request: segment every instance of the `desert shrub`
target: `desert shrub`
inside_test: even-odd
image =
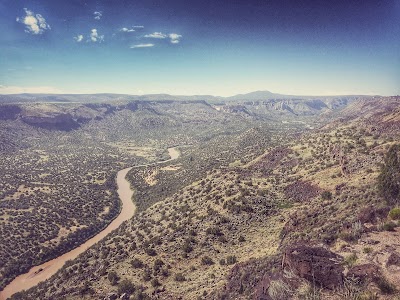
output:
[[[223,234],[220,229],[221,228],[215,227],[209,227],[208,229],[207,227],[206,233],[212,235],[218,236],[222,236]]]
[[[131,262],[132,267],[135,268],[142,268],[143,266],[143,262],[137,258],[134,258]]]
[[[292,288],[286,283],[284,281],[280,280],[270,281],[270,285],[268,289],[268,293],[272,300],[285,300],[289,299],[293,292]]]
[[[321,198],[324,200],[328,200],[332,199],[332,193],[329,191],[325,191],[321,194]]]
[[[400,208],[398,207],[391,209],[388,215],[389,215],[390,218],[394,220],[399,220],[400,218]]]
[[[374,293],[369,291],[364,291],[366,292],[363,292],[359,295],[358,296],[357,300],[378,300],[378,296]]]
[[[186,240],[183,246],[182,245],[182,249],[185,253],[189,253],[193,251],[193,247],[190,242],[191,241]]]
[[[145,251],[147,255],[152,256],[156,256],[157,254],[158,253],[154,250],[156,249],[150,248],[146,248]]]
[[[363,253],[368,254],[372,252],[374,250],[370,247],[364,247],[363,249]]]
[[[226,260],[226,263],[229,265],[235,264],[237,261],[236,256],[231,255],[233,256],[228,256]]]
[[[143,273],[142,279],[147,282],[148,281],[152,280],[150,279],[152,278],[150,269],[145,269]]]
[[[125,279],[119,283],[118,288],[118,293],[120,294],[127,293],[125,294],[130,294],[134,293],[136,289],[134,284],[129,280],[127,279]]]
[[[297,298],[300,300],[320,300],[321,298],[321,290],[314,285],[309,284],[311,283],[305,282],[299,286],[295,293],[296,293]]]
[[[149,300],[151,299],[147,294],[140,290],[136,290],[136,291],[130,298],[130,299],[135,300]]]
[[[111,285],[116,285],[118,283],[119,279],[119,277],[115,271],[110,271],[107,276],[108,280],[110,281]]]
[[[177,273],[175,276],[175,281],[180,282],[182,282],[186,280],[186,279],[182,273]]]
[[[357,253],[353,253],[348,256],[346,258],[345,256],[344,263],[350,267],[352,267],[356,262],[358,258],[356,254]]]
[[[154,287],[157,287],[161,285],[161,284],[157,278],[153,278],[151,281],[151,285]]]
[[[378,277],[375,282],[376,282],[377,285],[382,292],[382,293],[387,294],[392,294],[396,292],[396,287],[391,283],[384,277]]]
[[[214,264],[213,260],[208,256],[203,256],[201,261],[203,265],[210,265]]]
[[[387,222],[383,225],[383,229],[386,231],[394,231],[397,226],[395,223],[391,222]]]

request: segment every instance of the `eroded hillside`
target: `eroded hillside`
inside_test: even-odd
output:
[[[131,171],[129,178],[136,191],[134,199],[141,211],[134,218],[69,264],[50,280],[25,294],[17,295],[24,299],[111,299],[129,297],[133,299],[292,299],[395,299],[398,274],[397,216],[388,212],[397,204],[386,202],[378,188],[378,178],[387,153],[399,140],[398,97],[365,100],[348,107],[342,118],[313,131],[299,135],[277,134],[272,131],[252,130],[230,137],[229,143],[215,136],[207,145],[181,149],[183,157],[176,161]],[[313,275],[309,271],[318,267]],[[357,107],[369,108],[361,111]]]

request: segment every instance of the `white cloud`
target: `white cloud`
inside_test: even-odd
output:
[[[19,86],[8,86],[0,85],[0,94],[10,94],[31,93],[47,93],[51,94],[52,93],[56,94],[63,93],[62,91],[54,87],[46,86],[23,86],[25,87]]]
[[[104,35],[99,35],[97,31],[97,29],[92,29],[90,35],[90,40],[88,41],[95,42],[103,42],[104,40]]]
[[[74,37],[74,40],[77,42],[81,42],[83,40],[84,36],[82,35],[76,35],[78,36]]]
[[[139,44],[130,46],[130,48],[147,48],[155,46],[153,45],[155,44],[150,44],[150,43],[148,44]]]
[[[141,25],[135,25],[137,26],[133,26],[133,28],[139,29],[143,29],[145,27]]]
[[[136,31],[133,29],[131,29],[124,27],[125,28],[121,28],[120,31],[123,32],[129,32],[127,33],[132,32]]]
[[[98,11],[96,11],[92,14],[94,14],[94,19],[99,20],[100,20],[102,16],[102,12]]]
[[[153,32],[155,33],[148,34],[143,37],[150,38],[164,39],[168,36],[167,35],[160,32]]]
[[[27,14],[23,17],[18,17],[17,16],[16,21],[21,23],[25,25],[27,27],[26,28],[25,32],[35,34],[41,34],[45,31],[51,29],[50,25],[46,22],[45,18],[40,14],[36,14],[32,11],[27,9],[28,8],[24,8],[25,14]]]
[[[170,38],[170,42],[173,44],[177,44],[179,43],[181,38],[182,38],[182,35],[176,34],[177,33],[172,33],[167,36]]]

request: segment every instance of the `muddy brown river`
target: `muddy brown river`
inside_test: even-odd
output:
[[[53,275],[64,265],[66,261],[74,259],[80,254],[101,240],[112,231],[118,228],[123,222],[132,218],[136,210],[136,206],[132,200],[133,192],[128,181],[125,178],[128,172],[133,168],[141,167],[164,163],[177,159],[181,155],[178,149],[174,147],[167,150],[171,158],[169,160],[126,168],[118,172],[116,180],[118,188],[117,192],[122,203],[121,212],[106,228],[90,239],[76,248],[54,259],[40,265],[31,268],[28,272],[17,277],[0,293],[0,300],[5,300],[15,293],[25,290],[35,286],[41,282],[49,278]]]

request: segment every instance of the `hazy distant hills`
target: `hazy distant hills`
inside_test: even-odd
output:
[[[67,131],[80,128],[83,124],[101,119],[121,111],[144,111],[157,121],[177,110],[183,110],[182,114],[186,116],[189,114],[195,116],[196,122],[203,122],[203,116],[198,112],[199,107],[218,115],[222,118],[229,117],[233,115],[242,119],[263,121],[270,120],[287,121],[293,118],[299,121],[301,117],[328,117],[333,113],[339,112],[354,102],[367,101],[374,98],[370,96],[327,96],[321,97],[309,96],[294,96],[277,94],[267,91],[258,91],[247,94],[242,94],[230,97],[216,97],[208,95],[176,96],[165,94],[134,95],[112,94],[34,94],[0,95],[0,120],[19,120],[34,127]]]
[[[0,103],[15,103],[38,102],[75,102],[82,103],[105,102],[112,102],[143,101],[164,101],[168,100],[181,101],[195,101],[202,100],[211,102],[242,101],[259,101],[283,99],[322,99],[345,98],[350,99],[361,97],[357,95],[343,96],[306,96],[286,95],[274,93],[267,91],[257,91],[249,93],[236,95],[229,97],[224,97],[208,95],[198,95],[186,96],[180,95],[158,94],[137,95],[115,94],[110,93],[92,94],[31,94],[27,93],[23,94],[0,95]]]

